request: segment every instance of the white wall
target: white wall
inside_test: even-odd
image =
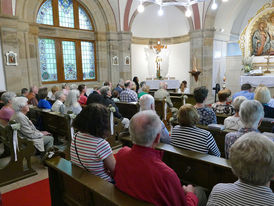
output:
[[[180,81],[185,80],[189,82],[190,77],[189,73],[190,69],[190,44],[191,43],[187,42],[186,43],[167,45],[167,48],[169,52],[169,76],[172,77]],[[138,76],[140,81],[144,81],[151,76],[149,76],[148,67],[148,63],[146,59],[145,50],[145,48],[148,48],[148,45],[142,45],[132,44],[131,49],[132,55],[131,53],[132,61],[132,77],[137,76]]]
[[[4,73],[4,69],[3,64],[4,64],[2,56],[3,58],[4,54],[2,54],[1,41],[0,43],[0,55],[1,53],[0,58],[0,91],[4,91],[6,90],[6,86]]]
[[[131,30],[133,34],[133,36],[137,37],[152,38],[165,38],[186,35],[189,31],[189,26],[186,18],[183,12],[178,9],[179,8],[173,7],[163,7],[164,13],[163,17],[158,15],[159,6],[154,4],[146,7],[143,13],[138,13],[135,18],[133,22]]]

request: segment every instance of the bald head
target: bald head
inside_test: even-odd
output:
[[[147,147],[151,147],[153,144],[158,134],[160,133],[161,129],[161,122],[158,116],[155,112],[150,110],[145,110],[147,111],[142,111],[136,114],[131,118],[130,123],[129,130],[131,138],[134,144]]]
[[[167,89],[168,86],[166,82],[160,82],[159,87],[161,89]]]
[[[141,96],[140,101],[139,99],[140,111],[149,110],[154,110],[155,108],[155,104],[154,97],[149,94],[144,94],[146,95]]]

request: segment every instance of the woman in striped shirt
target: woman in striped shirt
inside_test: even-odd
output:
[[[214,155],[220,157],[220,152],[213,137],[211,133],[205,130],[198,128],[195,126],[199,120],[199,116],[197,110],[191,104],[187,104],[182,106],[179,110],[178,115],[178,121],[180,125],[175,126],[173,130],[172,129],[171,141],[171,145],[185,149],[194,151],[202,153],[206,153]]]
[[[70,150],[72,163],[76,164],[76,165],[85,169],[93,174],[98,176],[108,181],[112,181],[112,177],[114,172],[115,164],[116,162],[113,156],[111,148],[109,144],[105,139],[109,134],[110,129],[109,122],[109,114],[107,109],[103,104],[92,103],[83,109],[73,122],[73,126],[78,132],[74,136],[74,138],[71,142],[71,146]]]

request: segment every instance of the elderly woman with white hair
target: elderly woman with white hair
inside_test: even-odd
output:
[[[140,111],[151,110],[155,112],[155,102],[154,98],[150,95],[148,94],[144,94],[146,95],[141,96],[140,101],[139,99]],[[165,128],[165,124],[161,121],[161,131],[160,142],[169,144],[170,142],[170,138],[169,133],[166,127]]]
[[[3,101],[4,105],[1,109],[0,112],[0,119],[3,119],[4,121],[8,122],[14,113],[14,111],[12,107],[12,102],[13,100],[16,96],[16,94],[12,92],[4,92],[6,93],[2,94],[1,99]]]
[[[271,180],[274,176],[274,143],[267,137],[261,134],[255,132],[251,132],[240,137],[232,146],[230,152],[230,161],[233,173],[238,177],[238,181],[233,183],[219,184],[215,185],[211,193],[207,204],[208,206],[215,205],[270,205],[274,206],[274,194],[270,188],[269,188]]]
[[[236,140],[244,134],[250,132],[259,132],[258,128],[264,116],[264,110],[262,105],[259,101],[255,100],[245,100],[240,106],[240,119],[243,124],[243,128],[240,129],[236,132],[231,132],[225,135],[225,155],[227,159],[229,156],[229,150]]]
[[[225,119],[224,122],[225,129],[238,130],[244,127],[240,119],[239,113],[240,107],[240,106],[247,98],[243,96],[238,96],[233,100],[232,105],[234,107],[235,113],[233,116],[230,116]]]
[[[65,103],[66,108],[65,109],[65,113],[72,112],[73,112],[73,114],[77,115],[81,112],[82,108],[79,103],[78,101],[80,96],[80,94],[79,90],[70,90],[67,96]]]
[[[271,107],[267,104],[270,102],[271,98],[270,90],[265,86],[264,86],[261,85],[256,88],[255,93],[254,99],[259,101],[263,106],[265,115],[263,116],[269,118],[274,118],[274,108]]]
[[[55,93],[55,98],[56,100],[52,106],[51,110],[54,112],[56,112],[64,114],[65,112],[65,107],[64,102],[66,99],[66,95],[62,92],[64,91],[59,91]]]
[[[29,110],[28,99],[24,97],[16,97],[13,101],[12,105],[15,112],[16,113],[12,116],[11,120],[15,120],[18,123],[20,123],[20,128],[19,133],[21,137],[26,138],[31,141],[33,141],[35,147],[38,151],[42,153],[42,155],[46,153],[45,152],[50,150],[53,146],[53,137],[46,131],[41,131],[37,130],[33,124],[26,115]]]

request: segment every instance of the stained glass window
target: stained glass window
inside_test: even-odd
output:
[[[60,26],[74,28],[74,20],[73,5],[73,1],[71,0],[58,0],[59,18],[59,24]]]
[[[77,80],[77,73],[75,48],[75,42],[67,41],[62,41],[63,57],[64,68],[65,80]]]
[[[40,65],[41,77],[42,81],[57,81],[57,73],[56,62],[55,45],[55,41],[51,39],[39,39],[39,43],[40,61]]]
[[[92,30],[92,26],[89,18],[84,9],[80,6],[79,7],[79,25],[80,29],[91,30]]]
[[[53,15],[52,2],[51,0],[47,0],[40,8],[38,12],[37,19],[37,23],[42,24],[53,25]]]
[[[94,56],[95,58],[94,51],[94,44],[90,42],[86,42],[82,41],[81,43],[82,61],[83,81],[84,80],[96,79],[95,78],[95,61]]]

